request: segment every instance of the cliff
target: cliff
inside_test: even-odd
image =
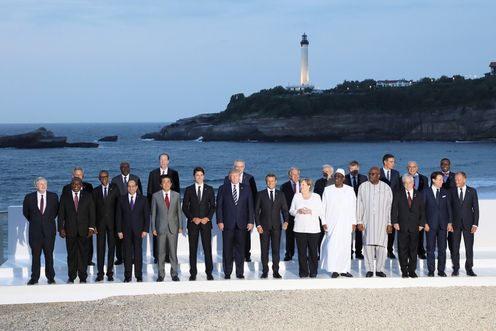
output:
[[[98,147],[98,144],[89,142],[85,142],[67,143],[67,137],[61,136],[59,137],[55,136],[53,132],[42,127],[27,133],[14,135],[0,136],[0,148],[59,148],[68,147],[91,148]]]

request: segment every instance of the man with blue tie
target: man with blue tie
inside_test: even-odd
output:
[[[435,269],[435,252],[437,248],[438,260],[438,276],[443,277],[447,276],[445,272],[447,232],[453,232],[452,219],[452,215],[449,192],[443,186],[443,173],[436,171],[431,174],[431,188],[424,191],[424,196],[426,215],[426,223],[425,227],[427,246],[427,256],[428,276],[433,278]]]
[[[457,172],[455,176],[456,189],[451,190],[451,199],[453,222],[453,250],[451,256],[453,267],[452,276],[458,276],[460,266],[459,262],[460,256],[459,252],[462,234],[464,240],[466,256],[465,268],[468,276],[477,276],[473,270],[473,253],[474,235],[478,228],[479,218],[479,211],[477,191],[473,188],[466,185],[466,174],[463,172]]]
[[[413,176],[414,182],[414,189],[421,192],[428,188],[428,181],[427,177],[419,173],[418,172],[418,164],[414,161],[409,161],[407,165],[407,170],[409,174]],[[418,257],[421,259],[426,259],[426,251],[424,245],[424,239],[425,235],[424,230],[419,232],[418,253]]]
[[[253,230],[254,216],[253,197],[249,188],[244,184],[240,183],[240,172],[236,169],[232,169],[229,173],[229,183],[224,183],[219,190],[217,201],[217,223],[219,228],[222,232],[223,250],[223,266],[225,279],[229,279],[233,269],[234,260],[236,264],[236,276],[239,280],[244,278],[244,264],[246,235],[246,231]]]

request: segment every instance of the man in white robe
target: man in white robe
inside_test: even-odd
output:
[[[366,277],[372,277],[374,273],[374,256],[376,261],[375,272],[376,276],[381,277],[386,277],[384,270],[384,266],[387,253],[386,250],[388,239],[388,233],[392,232],[391,218],[392,192],[389,186],[380,180],[380,169],[377,167],[372,167],[369,171],[369,181],[364,183],[359,187],[357,201],[357,223],[359,231],[362,231],[365,257],[365,265],[367,270]]]
[[[323,227],[326,232],[325,238],[322,243],[321,254],[321,267],[329,272],[332,272],[331,277],[336,278],[340,276],[348,277],[352,277],[350,272],[351,266],[351,257],[349,253],[349,247],[351,246],[352,234],[355,230],[356,222],[356,197],[353,188],[347,185],[344,185],[345,173],[343,169],[338,169],[334,176],[335,180],[335,184],[325,188],[322,199],[324,215],[322,222]]]

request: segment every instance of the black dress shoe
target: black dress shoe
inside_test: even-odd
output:
[[[190,281],[195,281],[196,279],[196,275],[190,275],[189,280]]]
[[[345,273],[341,273],[340,276],[347,277],[347,278],[351,278],[354,276],[350,273],[349,272]]]
[[[68,279],[67,282],[67,284],[74,284],[74,280],[72,279]]]
[[[262,274],[260,278],[264,279],[267,278],[268,278],[268,274],[269,273],[266,272],[262,273]]]
[[[224,279],[229,280],[231,278],[230,275],[226,275],[225,274]]]
[[[308,274],[299,274],[299,277],[302,278],[307,278],[308,276]]]
[[[391,259],[396,259],[396,257],[394,253],[393,252],[389,252],[387,255],[388,258]]]
[[[53,279],[49,279],[48,282],[48,284],[54,284],[57,282]]]
[[[124,281],[124,283],[129,283],[131,280],[131,278],[125,278]]]
[[[286,256],[284,257],[284,261],[291,261],[292,259],[292,257]]]
[[[419,259],[424,260],[427,258],[425,254],[426,253],[422,254],[418,254]]]
[[[457,270],[453,270],[452,274],[450,275],[454,277],[459,276],[459,271]]]
[[[79,282],[80,284],[85,283],[83,284],[87,283],[86,279],[81,280],[81,278]]]
[[[373,272],[369,271],[367,272],[365,277],[368,278],[374,277],[373,276]]]
[[[364,255],[361,253],[356,253],[355,255],[357,259],[363,260],[364,259]]]
[[[402,278],[409,278],[408,273],[402,273]]]
[[[309,277],[312,278],[316,278],[317,276],[317,274],[310,274]]]
[[[107,276],[107,280],[110,282],[114,281],[114,280],[113,276]]]
[[[339,277],[339,273],[335,272],[332,272],[331,277],[332,278],[338,278]]]
[[[158,259],[156,258],[154,258],[154,262],[152,263],[157,264],[158,263]]]
[[[214,280],[214,279],[213,275],[209,274],[207,276],[207,280],[212,281],[210,280]]]
[[[277,272],[273,272],[273,278],[279,279],[283,277]]]
[[[410,278],[416,278],[419,276],[414,272],[410,272],[409,275]]]
[[[440,271],[439,273],[438,271],[438,276],[443,277],[447,277],[447,275],[444,271]]]
[[[95,263],[91,261],[89,263],[88,261],[88,266],[95,266]]]
[[[164,277],[159,276],[156,281],[159,282],[163,282],[164,281]]]
[[[137,280],[135,281],[139,282],[143,282],[143,279],[141,278],[137,278]]]
[[[114,265],[122,265],[123,263],[123,261],[118,259],[118,261],[117,259],[114,263]]]
[[[385,273],[383,272],[376,272],[376,276],[379,277],[383,278],[387,277]]]
[[[103,279],[103,276],[97,276],[95,280],[96,282],[100,282],[103,281],[104,277]]]
[[[172,276],[172,281],[176,282],[180,281],[179,277],[176,275],[174,276]]]
[[[477,275],[472,271],[474,270],[469,270],[467,271],[466,272],[467,276],[476,277]]]
[[[250,257],[246,258],[245,257],[245,262],[252,262],[252,261]]]
[[[245,278],[244,275],[236,275],[236,278],[239,279],[244,279]]]
[[[430,277],[434,277],[434,272],[428,272],[427,276]]]
[[[30,279],[27,284],[28,285],[34,285],[38,283],[39,282],[33,279]]]
[[[168,257],[165,258],[165,263],[170,263],[170,258]]]

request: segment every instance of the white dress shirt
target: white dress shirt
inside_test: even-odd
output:
[[[42,211],[41,210],[42,215],[46,209],[47,203],[47,196],[46,192],[44,193],[43,194],[37,191],[37,204],[39,211],[40,209],[41,196],[43,196],[44,203],[44,207]]]
[[[300,233],[320,233],[321,231],[319,217],[323,218],[323,212],[322,201],[319,194],[315,193],[311,193],[310,199],[304,199],[302,193],[296,193],[293,198],[289,212],[291,215],[295,216],[295,222],[293,231]],[[313,212],[310,214],[299,214],[298,210],[305,207],[311,210]]]
[[[273,194],[273,198],[275,201],[275,189],[273,189],[267,188],[267,193],[270,200],[271,196],[270,192],[274,192],[271,194]]]
[[[161,167],[160,170],[160,175],[167,175],[168,173],[168,168],[162,169]]]
[[[131,198],[133,198],[134,205],[136,202],[136,194],[132,195],[128,193],[128,200],[130,204],[131,202]]]

